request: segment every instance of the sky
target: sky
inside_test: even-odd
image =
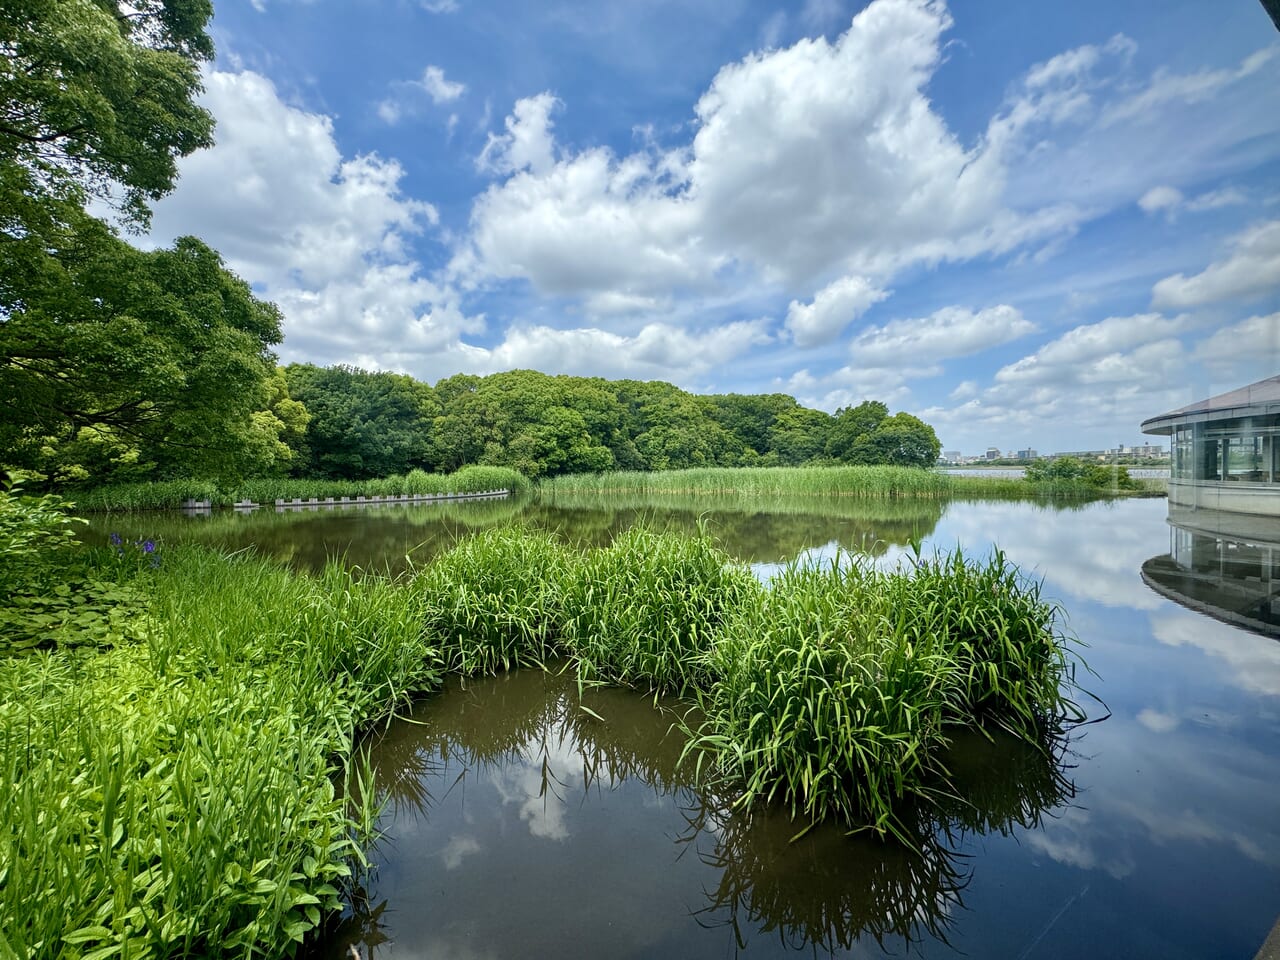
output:
[[[586,376],[666,380],[693,392],[784,393],[828,412],[872,398],[931,422],[947,450],[1083,450],[1143,442],[1142,419],[1280,372],[1280,36],[1258,0],[952,0],[806,0],[790,3],[738,0],[215,0],[216,60],[205,70],[203,103],[217,119],[216,146],[184,159],[176,191],[158,203],[145,247],[196,234],[285,315],[281,360],[406,372],[424,381],[522,368]]]

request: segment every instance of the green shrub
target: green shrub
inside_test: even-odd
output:
[[[726,624],[709,660],[714,680],[699,700],[707,719],[688,749],[709,751],[720,773],[742,788],[742,803],[760,800],[784,803],[793,815],[813,822],[829,816],[880,832],[902,833],[895,814],[905,801],[927,801],[948,783],[939,757],[948,742],[947,728],[990,719],[1025,740],[1038,743],[1045,725],[1074,712],[1058,686],[1070,680],[1069,665],[1054,626],[1056,609],[1040,600],[1038,585],[1025,583],[999,553],[986,563],[971,562],[958,554],[917,561],[910,570],[881,571],[868,558],[843,555],[826,567],[792,563],[755,603],[746,603]]]
[[[1056,457],[1051,460],[1035,460],[1026,467],[1024,478],[1027,482],[1038,485],[1064,487],[1081,486],[1097,490],[1121,490],[1130,491],[1142,489],[1142,485],[1130,477],[1125,467],[1098,463],[1086,463],[1076,457]]]

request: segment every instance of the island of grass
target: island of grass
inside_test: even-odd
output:
[[[70,544],[53,500],[24,504],[7,493],[0,504],[0,531],[17,562],[5,571],[11,608],[59,583],[112,583],[120,602],[77,611],[75,598],[30,626],[25,642],[8,642],[0,666],[0,762],[11,788],[0,796],[0,935],[6,954],[58,956],[283,955],[339,909],[361,867],[377,813],[377,791],[358,750],[362,732],[439,687],[443,679],[565,662],[581,684],[617,684],[680,695],[691,705],[687,758],[737,804],[783,804],[803,828],[822,819],[884,835],[903,835],[898,812],[952,793],[941,756],[957,731],[1001,728],[1034,748],[1081,716],[1071,700],[1075,667],[1055,607],[998,552],[986,559],[916,554],[891,571],[851,554],[823,566],[793,565],[773,584],[762,584],[708,540],[633,528],[605,548],[578,550],[552,535],[511,528],[485,531],[402,578],[360,575],[333,565],[319,576],[296,573],[252,555],[225,556],[194,548],[161,552],[149,540],[90,551]]]

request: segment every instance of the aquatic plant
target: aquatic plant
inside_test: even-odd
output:
[[[261,504],[272,504],[276,500],[339,498],[343,497],[459,493],[474,493],[505,489],[514,494],[528,493],[532,486],[527,477],[512,469],[497,467],[465,467],[452,474],[429,474],[418,469],[405,474],[359,481],[345,480],[269,478],[220,483],[204,480],[177,480],[120,484],[77,491],[73,499],[78,510],[90,512],[162,510],[179,508],[186,500],[204,501],[216,506],[226,506],[246,500]]]
[[[1073,679],[1062,636],[1055,629],[1057,609],[1040,598],[1038,585],[1024,580],[999,552],[985,563],[970,561],[958,552],[947,557],[919,558],[907,569],[881,570],[866,557],[842,555],[827,565],[792,563],[754,603],[744,603],[726,623],[708,661],[715,680],[698,698],[706,719],[687,748],[741,789],[740,802],[779,802],[799,819],[814,823],[827,817],[906,838],[895,812],[906,802],[930,802],[948,775],[938,757],[948,741],[948,727],[988,719],[1024,739],[1037,740],[1042,726],[1078,714],[1061,689]]]
[[[761,589],[747,570],[737,566],[705,535],[694,537],[659,533],[641,526],[624,531],[609,547],[588,552],[564,590],[565,642],[574,659],[581,682],[603,681],[678,693],[707,684],[707,657],[723,619]]]
[[[39,653],[0,661],[0,774],[9,786],[0,796],[0,938],[18,956],[281,955],[339,906],[346,877],[362,862],[376,791],[340,789],[362,769],[352,750],[360,726],[439,684],[439,659],[423,630],[420,609],[413,593],[380,577],[359,577],[334,567],[320,577],[299,577],[252,556],[226,557],[190,549],[169,552],[162,568],[149,576],[145,637],[91,657]]]
[[[1090,497],[1138,491],[1127,486],[1108,489],[1077,483],[1050,484],[1028,483],[1019,477],[951,475],[938,471],[888,466],[812,466],[757,468],[703,468],[654,472],[627,471],[561,476],[541,481],[537,489],[540,500],[557,505],[575,505],[584,497],[609,498],[713,497],[746,505],[765,505],[781,499],[814,498],[865,500],[913,500],[922,501],[975,498],[1016,499],[1042,499],[1058,496]]]
[[[741,807],[773,801],[809,824],[822,819],[911,839],[904,811],[945,803],[952,792],[945,750],[955,731],[981,721],[1033,744],[1071,712],[1069,663],[1053,606],[998,553],[986,560],[916,554],[903,570],[882,571],[868,558],[844,556],[825,566],[793,564],[766,590],[705,537],[633,528],[602,549],[577,552],[552,535],[507,527],[466,539],[410,576],[392,578],[330,565],[318,575],[296,574],[245,552],[226,557],[198,548],[166,550],[163,564],[152,570],[145,537],[135,544],[139,605],[128,609],[140,629],[102,652],[40,652],[0,659],[0,773],[13,788],[0,794],[0,935],[17,955],[68,952],[88,956],[281,955],[341,904],[375,821],[378,790],[354,746],[360,731],[437,688],[446,674],[493,673],[567,654],[582,689],[602,682],[683,693],[703,711],[688,749]],[[84,561],[107,569],[118,560],[109,545]],[[597,722],[587,699],[573,714],[581,725]]]
[[[563,584],[576,568],[578,558],[552,535],[511,528],[483,531],[458,543],[453,549],[439,556],[414,578],[412,589],[423,605],[424,626],[440,645],[449,670],[466,675],[497,672],[521,665],[540,665],[558,653],[563,623]]]

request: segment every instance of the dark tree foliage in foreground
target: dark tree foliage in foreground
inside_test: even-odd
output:
[[[0,223],[0,236],[6,241],[44,232],[92,198],[115,203],[128,221],[144,226],[149,218],[148,203],[170,192],[177,177],[177,159],[212,143],[213,117],[194,102],[200,87],[199,65],[213,56],[213,44],[205,29],[212,14],[211,0],[135,0],[127,5],[111,0],[0,0]]]
[[[38,472],[52,482],[255,473],[274,458],[283,424],[253,414],[266,411],[273,398],[267,384],[275,361],[268,348],[281,341],[280,316],[274,305],[255,299],[246,283],[225,269],[219,256],[196,238],[180,238],[171,249],[142,252],[119,239],[101,222],[81,213],[72,226],[58,232],[39,259],[11,256],[14,247],[0,242],[0,393],[11,399],[0,410],[0,449],[6,450],[6,464]]]

